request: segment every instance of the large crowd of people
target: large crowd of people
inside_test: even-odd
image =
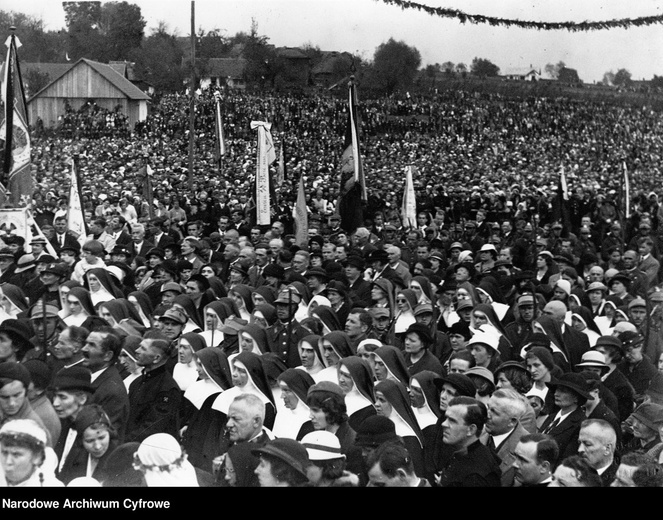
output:
[[[123,119],[94,107],[66,114],[60,128],[38,134],[33,143],[34,217],[45,238],[0,235],[0,483],[8,486],[195,487],[660,487],[663,483],[663,212],[659,202],[663,137],[662,114],[644,108],[544,98],[521,99],[454,91],[360,101],[361,150],[368,191],[361,224],[342,228],[339,169],[348,114],[344,96],[262,95],[220,90],[227,153],[218,158],[214,133],[215,92],[204,91],[196,98],[194,156],[189,163],[189,97],[169,94],[154,100],[148,118],[129,132]],[[273,188],[270,225],[257,225],[255,203],[256,135],[250,121],[269,121],[279,160],[270,166]],[[76,236],[68,226],[71,159],[76,158],[88,235]],[[414,167],[416,223],[408,223],[401,210],[405,170]],[[306,185],[308,234],[302,241],[294,209],[300,176]],[[562,171],[568,186],[568,199],[559,196]]]

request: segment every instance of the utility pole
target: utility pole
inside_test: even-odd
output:
[[[190,34],[191,57],[190,94],[190,103],[189,146],[188,169],[188,188],[190,192],[193,188],[194,153],[195,137],[195,51],[196,38],[195,31],[195,1],[191,0],[191,36]]]

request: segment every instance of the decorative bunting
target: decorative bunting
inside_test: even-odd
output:
[[[575,32],[595,30],[604,30],[617,28],[640,27],[663,23],[663,15],[641,17],[635,18],[591,22],[587,21],[579,22],[542,22],[506,19],[488,16],[468,14],[455,9],[433,7],[405,0],[381,0],[386,3],[396,5],[403,9],[416,9],[432,15],[448,18],[457,18],[461,23],[482,24],[489,24],[493,26],[516,27],[525,29],[548,30],[565,30]]]

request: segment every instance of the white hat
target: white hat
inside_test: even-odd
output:
[[[116,266],[110,265],[112,266],[106,266],[106,270],[117,279],[121,282],[124,280],[125,274],[122,269]]]
[[[558,287],[564,291],[567,295],[571,295],[571,285],[569,281],[565,279],[560,278],[555,284],[556,287]]]
[[[527,397],[533,396],[538,397],[545,403],[546,397],[549,389],[548,388],[544,389],[540,389],[533,385],[532,388],[524,395]]]
[[[480,327],[473,335],[467,345],[469,347],[474,344],[484,344],[496,351],[498,351],[499,335],[485,331]]]
[[[29,419],[15,419],[7,422],[0,429],[0,439],[6,436],[9,437],[19,437],[28,438],[42,447],[45,447],[47,442],[47,436],[46,432],[36,421]]]
[[[302,438],[301,443],[305,446],[311,461],[320,460],[328,460],[342,458],[346,457],[341,452],[341,446],[338,437],[333,433],[324,430],[320,430],[309,433]]]

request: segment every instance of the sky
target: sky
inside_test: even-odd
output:
[[[377,47],[391,38],[416,48],[422,56],[422,66],[449,61],[469,65],[475,57],[491,60],[504,73],[512,70],[532,67],[544,73],[545,64],[563,61],[567,67],[575,68],[582,80],[589,83],[601,81],[606,72],[626,68],[635,80],[650,79],[655,75],[663,76],[663,25],[580,32],[493,27],[487,24],[463,24],[457,19],[443,18],[413,9],[405,9],[377,0],[194,0],[128,0],[140,6],[148,35],[161,22],[165,22],[170,31],[185,36],[190,34],[192,2],[196,29],[217,30],[230,37],[240,31],[249,32],[253,18],[257,23],[259,34],[267,36],[271,45],[296,47],[309,44],[325,51],[347,51],[371,61]],[[466,13],[512,19],[546,22],[566,22],[599,21],[663,15],[663,0],[419,0],[419,4],[460,10]],[[54,0],[1,0],[0,9],[40,16],[44,21],[48,31],[65,27],[62,3]]]

